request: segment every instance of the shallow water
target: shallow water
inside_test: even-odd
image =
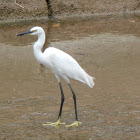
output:
[[[30,140],[55,139],[89,140],[96,139],[140,139],[140,86],[140,71],[139,73],[140,65],[140,51],[139,47],[140,41],[140,19],[132,17],[134,18],[113,19],[115,18],[100,20],[96,19],[84,20],[71,20],[63,22],[58,21],[52,22],[33,23],[29,25],[26,25],[0,28],[0,67],[0,100],[0,138],[8,140],[15,139],[32,139]],[[45,29],[47,37],[45,47],[52,46],[56,47],[68,53],[76,59],[86,72],[95,77],[95,87],[92,89],[81,83],[75,81],[71,81],[71,84],[77,96],[77,100],[79,119],[83,124],[77,128],[65,128],[64,126],[56,127],[44,127],[41,125],[47,121],[56,121],[58,115],[61,97],[58,84],[55,78],[51,72],[39,64],[34,58],[33,53],[32,46],[36,39],[36,37],[30,36],[17,37],[16,34],[23,32],[37,25],[41,26]],[[62,121],[68,124],[72,123],[75,118],[72,95],[67,84],[62,79],[62,82],[66,99],[64,105],[62,117]]]

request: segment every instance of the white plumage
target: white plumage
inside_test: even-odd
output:
[[[51,70],[55,75],[58,81],[60,82],[60,79],[61,77],[65,79],[67,83],[70,83],[69,78],[80,81],[81,82],[86,84],[90,87],[92,88],[94,86],[93,77],[89,76],[81,67],[76,61],[76,60],[71,57],[71,56],[64,52],[58,49],[52,47],[48,47],[43,54],[44,59],[42,60],[44,61],[38,61],[41,63]],[[46,60],[48,61],[45,61]]]
[[[70,83],[69,78],[80,81],[81,82],[86,84],[90,87],[92,88],[94,86],[93,77],[89,76],[81,67],[77,62],[76,60],[66,53],[56,48],[52,47],[47,48],[42,54],[42,52],[41,50],[45,42],[45,33],[41,27],[35,27],[30,30],[32,31],[37,30],[37,32],[33,32],[32,35],[36,35],[38,36],[38,40],[37,41],[34,45],[34,53],[37,60],[42,64],[52,71],[55,75],[59,83],[61,77],[65,79],[67,83]]]
[[[33,27],[32,29],[26,32],[17,35],[20,36],[26,34],[35,35],[39,36],[38,37],[37,43],[36,41],[33,47],[34,53],[34,54],[38,62],[45,66],[53,73],[54,73],[59,83],[62,96],[63,99],[64,97],[64,96],[61,83],[61,78],[62,78],[68,83],[73,94],[74,101],[75,105],[76,121],[76,124],[72,124],[72,126],[74,125],[78,125],[78,118],[76,104],[76,96],[70,84],[70,82],[69,78],[79,81],[87,85],[91,88],[94,86],[94,82],[93,81],[94,77],[92,77],[85,72],[77,62],[77,61],[68,54],[56,48],[52,47],[47,48],[44,52],[42,52],[42,48],[45,42],[45,34],[44,30],[40,27]],[[57,122],[56,122],[58,126],[58,121],[60,125],[60,120],[62,108],[60,108],[59,118]],[[64,98],[61,102],[61,107],[63,107]]]

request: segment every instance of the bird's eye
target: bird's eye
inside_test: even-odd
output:
[[[37,32],[37,30],[33,30],[32,33],[35,32]]]

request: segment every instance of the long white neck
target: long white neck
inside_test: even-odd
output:
[[[38,39],[37,42],[35,42],[34,46],[33,46],[35,58],[36,58],[41,64],[43,60],[43,56],[42,49],[45,42],[45,33],[38,35]]]

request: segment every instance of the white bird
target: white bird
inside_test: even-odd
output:
[[[94,82],[93,81],[94,77],[92,77],[85,72],[77,62],[77,61],[68,54],[58,49],[53,47],[49,47],[43,52],[42,53],[42,48],[45,42],[45,34],[44,30],[40,27],[36,26],[37,27],[34,27],[28,31],[17,35],[17,36],[21,36],[27,34],[39,36],[37,42],[35,42],[33,48],[35,57],[39,63],[40,63],[49,69],[55,76],[59,83],[61,94],[61,102],[59,114],[57,122],[53,123],[48,122],[45,124],[42,125],[49,125],[56,126],[60,124],[65,124],[60,122],[62,111],[64,100],[65,99],[61,82],[61,78],[63,78],[68,84],[72,92],[73,96],[75,109],[75,113],[76,121],[70,125],[66,125],[66,127],[74,126],[78,126],[81,122],[78,121],[77,107],[76,104],[76,95],[73,90],[71,86],[69,78],[79,81],[87,85],[91,88],[94,86]]]

